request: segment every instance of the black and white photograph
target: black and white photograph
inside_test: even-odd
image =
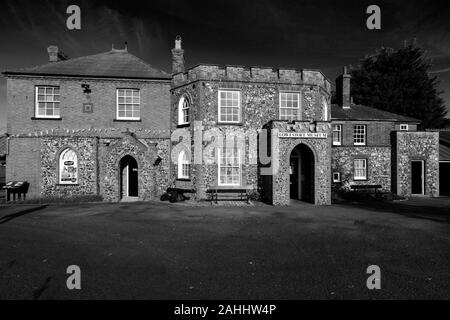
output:
[[[296,302],[314,300],[450,300],[450,1],[389,0],[205,1],[184,0],[111,1],[105,0],[0,0],[0,300],[147,300],[162,314],[156,319],[243,319],[252,318],[277,319]]]

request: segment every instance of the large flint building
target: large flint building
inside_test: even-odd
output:
[[[177,37],[172,54],[173,67],[171,75],[157,69],[128,52],[126,48],[69,60],[54,46],[48,47],[49,63],[36,67],[3,72],[7,79],[7,129],[9,133],[6,180],[25,180],[30,182],[30,197],[101,195],[105,201],[118,201],[122,199],[156,199],[170,186],[195,190],[195,199],[206,199],[208,189],[215,186],[252,187],[254,197],[275,205],[287,205],[293,198],[325,205],[331,203],[332,192],[358,184],[367,185],[380,184],[383,190],[406,196],[413,194],[439,196],[439,137],[437,132],[418,132],[421,121],[352,103],[350,95],[350,76],[346,71],[336,80],[337,104],[331,104],[331,84],[320,71],[258,67],[222,66],[202,64],[186,69],[181,39]],[[260,150],[267,136],[266,155]]]

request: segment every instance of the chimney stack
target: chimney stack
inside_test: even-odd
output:
[[[339,76],[336,80],[336,95],[337,101],[339,104],[343,109],[347,109],[351,107],[352,102],[350,94],[350,87],[351,75],[349,74],[346,66],[344,66],[343,73],[343,74]]]
[[[56,62],[61,61],[69,59],[68,58],[63,52],[59,50],[58,46],[52,45],[50,45],[47,49],[47,51],[49,55],[49,62]]]
[[[172,51],[172,73],[175,74],[183,72],[185,72],[184,51],[182,48],[182,43],[181,36],[177,36],[175,40],[175,47]]]

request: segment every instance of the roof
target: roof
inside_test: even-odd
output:
[[[15,70],[5,71],[4,74],[9,75],[19,74],[36,75],[71,76],[96,77],[119,78],[152,79],[170,79],[171,75],[161,70],[156,69],[149,64],[125,50],[112,49],[111,51],[62,61],[48,63],[43,65]]]
[[[370,107],[361,105],[353,105],[347,109],[343,109],[341,106],[334,104],[331,109],[331,115],[332,119],[347,120],[375,120],[386,121],[407,122],[411,122],[420,123],[420,120],[401,115]]]
[[[450,131],[440,131],[439,134],[439,160],[442,161],[450,161]]]
[[[4,157],[2,156],[6,155],[7,149],[7,135],[5,134],[0,136],[0,157]]]

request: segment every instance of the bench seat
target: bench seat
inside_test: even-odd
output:
[[[206,191],[207,194],[209,194],[209,199],[212,204],[213,200],[217,205],[218,201],[219,193],[222,194],[232,194],[234,193],[239,195],[240,200],[244,200],[244,197],[247,203],[250,203],[250,191],[253,190],[253,187],[247,186],[210,186]]]

